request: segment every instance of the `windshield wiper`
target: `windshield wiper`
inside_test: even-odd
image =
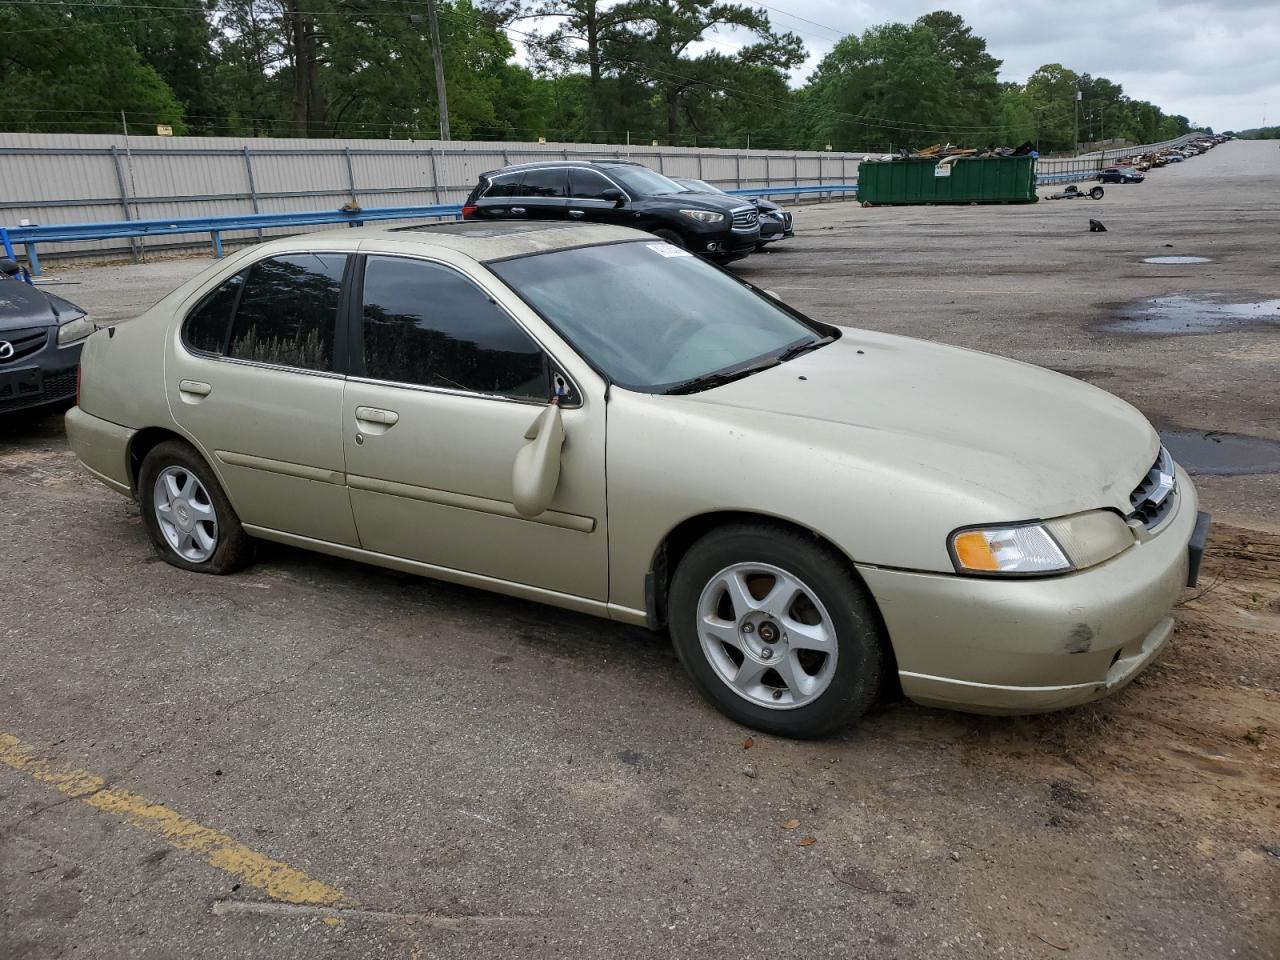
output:
[[[707,373],[682,382],[664,391],[665,394],[684,394],[712,388],[737,380],[752,374],[778,365],[781,361],[776,357],[769,357],[764,360],[752,365]]]
[[[834,337],[828,336],[824,336],[813,340],[794,345],[776,356],[779,362],[785,362],[812,350],[816,349],[834,341]]]

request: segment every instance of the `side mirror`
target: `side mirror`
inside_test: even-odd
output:
[[[525,434],[525,439],[529,441],[517,452],[512,473],[513,504],[520,515],[527,518],[537,517],[548,509],[554,496],[561,473],[561,456],[565,435],[559,403],[550,403],[538,416]]]
[[[21,271],[20,265],[15,261],[7,257],[5,258],[0,258],[0,275],[14,277],[20,275]]]
[[[599,194],[603,200],[614,202],[616,206],[622,206],[625,201],[624,195],[621,190],[614,188],[607,188]]]

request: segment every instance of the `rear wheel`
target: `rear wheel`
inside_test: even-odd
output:
[[[1094,186],[1089,192],[1090,198],[1097,200],[1101,199],[1104,195],[1104,189],[1100,186]]]
[[[227,574],[246,566],[252,559],[254,543],[246,533],[212,471],[194,449],[181,441],[169,441],[158,445],[148,453],[139,470],[138,491],[143,520],[155,548],[163,559],[179,568],[204,573]]]
[[[821,736],[853,723],[876,701],[889,657],[870,600],[842,557],[815,539],[787,529],[762,524],[726,527],[709,534],[690,549],[677,567],[670,593],[670,627],[676,651],[700,692],[724,714],[750,727],[777,735],[805,738]]]

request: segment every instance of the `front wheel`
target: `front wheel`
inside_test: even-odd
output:
[[[678,565],[670,591],[669,620],[675,650],[699,690],[717,708],[736,721],[762,731],[788,737],[809,738],[822,736],[851,724],[869,709],[879,694],[889,657],[870,599],[842,556],[816,539],[784,528],[762,525],[738,525],[714,531],[692,547]]]
[[[1089,191],[1089,194],[1092,199],[1099,200],[1103,198],[1104,194],[1103,188],[1099,186],[1096,186]]]
[[[194,449],[179,440],[158,444],[143,460],[138,479],[138,493],[143,520],[155,548],[161,557],[172,565],[191,571],[216,574],[230,573],[247,565],[252,559],[254,543],[244,531],[236,514],[212,471]]]

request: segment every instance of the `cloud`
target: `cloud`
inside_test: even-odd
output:
[[[1220,130],[1258,126],[1269,103],[1270,122],[1280,122],[1280,4],[1272,0],[1157,0],[1153,3],[1120,5],[1042,0],[940,0],[934,3],[894,0],[769,0],[765,8],[776,28],[800,34],[811,54],[792,79],[801,84],[843,33],[860,33],[871,26],[890,21],[909,21],[934,9],[946,9],[961,15],[977,34],[987,39],[989,52],[1004,61],[1000,79],[1021,82],[1041,64],[1054,62],[1120,83],[1130,97],[1151,101],[1169,113],[1182,114]],[[719,41],[733,43],[733,34],[721,34]]]

